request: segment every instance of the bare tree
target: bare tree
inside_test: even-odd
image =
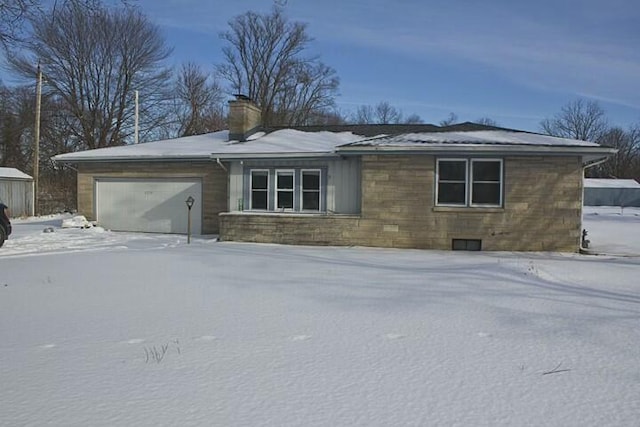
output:
[[[371,105],[361,105],[355,111],[352,118],[352,122],[358,124],[372,124],[376,122],[375,114],[374,109]]]
[[[125,5],[118,8],[107,7],[98,1],[91,1],[91,8],[82,0],[66,0],[47,13],[41,13],[30,19],[33,30],[33,36],[26,46],[26,53],[13,56],[10,60],[13,69],[25,77],[32,78],[35,74],[35,65],[39,62],[46,80],[44,88],[49,95],[60,98],[60,106],[66,110],[66,123],[79,145],[75,149],[107,147],[126,143],[133,132],[134,114],[134,93],[137,89],[141,94],[140,113],[140,132],[143,139],[157,126],[166,120],[166,104],[169,98],[168,89],[170,70],[162,66],[171,51],[165,45],[159,29],[138,11]]]
[[[177,79],[176,86],[176,114],[179,126],[178,133],[181,136],[200,134],[219,130],[224,128],[226,121],[223,102],[224,96],[220,85],[208,75],[197,65],[191,62],[183,65]]]
[[[597,142],[603,145],[618,149],[618,152],[606,161],[594,168],[587,169],[587,173],[592,177],[617,178],[640,179],[640,125],[635,125],[626,130],[616,127],[609,129],[600,136]]]
[[[47,160],[54,155],[74,150],[75,143],[64,118],[66,111],[57,98],[46,97],[42,99],[41,131],[39,149],[39,171],[40,183],[38,187],[39,210],[44,214],[72,208],[75,203],[75,173],[67,169],[55,168],[53,164]],[[33,172],[33,135],[35,91],[33,86],[8,88],[0,85],[0,166],[15,167],[28,173]]]
[[[34,11],[38,7],[39,1],[35,0],[0,0],[0,44],[6,49],[11,44],[21,41],[22,37],[22,26],[29,13]]]
[[[308,125],[339,125],[346,124],[348,121],[344,114],[337,110],[323,110],[312,113],[308,120]]]
[[[548,135],[594,142],[607,130],[608,126],[604,111],[596,101],[587,101],[582,99],[578,99],[569,103],[562,107],[560,112],[550,119],[544,119],[540,124],[542,131]]]
[[[451,112],[447,118],[439,122],[439,125],[444,127],[445,126],[449,126],[458,123],[459,120],[457,115],[453,112]]]
[[[410,115],[403,120],[403,123],[408,124],[423,124],[424,122],[424,120],[418,115],[414,113]]]
[[[375,106],[375,112],[379,123],[384,124],[399,123],[402,117],[402,114],[399,110],[392,106],[386,101],[382,101]]]
[[[10,166],[26,171],[31,171],[32,138],[34,95],[33,91],[25,87],[11,88],[0,86],[0,166]]]
[[[418,124],[423,123],[422,119],[416,114],[410,115],[407,119],[403,119],[403,114],[401,110],[393,106],[387,101],[381,101],[374,106],[368,105],[362,105],[358,107],[352,117],[352,122],[359,124],[397,124],[401,123],[410,124]]]
[[[482,117],[474,121],[474,123],[483,125],[487,126],[498,127],[499,125],[496,121],[488,117]]]
[[[246,95],[252,99],[261,107],[263,122],[268,125],[305,125],[314,112],[327,110],[334,106],[339,83],[335,70],[319,61],[318,57],[305,57],[304,53],[312,39],[307,35],[306,24],[298,22],[290,22],[284,14],[283,6],[276,4],[270,14],[260,14],[253,12],[248,12],[233,19],[229,23],[230,29],[219,36],[228,44],[222,50],[226,62],[218,66],[218,73],[228,81],[234,91]]]

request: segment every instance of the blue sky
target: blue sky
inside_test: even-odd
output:
[[[384,100],[401,109],[405,115],[417,113],[428,123],[437,123],[454,111],[462,121],[490,117],[503,126],[536,131],[541,120],[554,114],[566,103],[579,97],[598,100],[613,124],[625,127],[640,120],[640,4],[635,0],[543,0],[529,1],[507,0],[454,0],[436,1],[414,0],[288,0],[286,10],[291,19],[308,23],[308,32],[314,39],[308,52],[320,55],[322,61],[336,70],[341,80],[338,108],[346,113],[364,104],[373,104]],[[230,19],[249,10],[268,13],[273,3],[269,0],[205,1],[201,0],[136,0],[136,4],[161,28],[174,52],[171,60],[176,65],[193,60],[209,70],[222,61],[220,32],[226,30]]]

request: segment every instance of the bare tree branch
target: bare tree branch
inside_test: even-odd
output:
[[[69,0],[58,4],[54,10],[34,16],[30,21],[33,31],[32,39],[26,45],[25,52],[11,57],[10,62],[14,70],[25,77],[35,76],[35,65],[40,62],[46,81],[44,88],[49,94],[60,98],[62,107],[68,111],[66,125],[71,129],[79,144],[77,149],[105,147],[124,144],[133,133],[134,93],[137,89],[141,93],[140,114],[140,132],[143,139],[160,124],[166,120],[164,106],[169,100],[168,84],[171,71],[161,65],[171,52],[166,46],[158,28],[139,12],[130,7],[108,8],[97,1],[86,0],[92,4],[87,8],[87,1]]]
[[[542,131],[548,135],[594,142],[607,130],[608,126],[604,111],[596,101],[587,101],[582,99],[578,99],[569,103],[562,107],[560,112],[556,114],[553,118],[543,120],[540,124]]]
[[[10,47],[9,45],[15,44],[21,42],[24,36],[22,33],[23,25],[29,14],[36,11],[40,2],[37,0],[0,0],[0,44],[6,49]]]
[[[358,107],[352,117],[352,122],[359,124],[397,124],[401,123],[410,124],[420,124],[424,121],[416,114],[412,114],[404,120],[402,111],[393,106],[387,101],[381,101],[374,106],[368,105],[363,105]]]
[[[176,96],[175,105],[176,115],[179,127],[178,134],[182,136],[201,134],[223,129],[226,123],[223,101],[225,97],[219,84],[203,71],[200,67],[193,63],[186,63],[182,67],[177,79],[175,92]]]
[[[334,70],[319,61],[317,57],[305,57],[303,54],[311,40],[306,31],[306,24],[288,21],[281,5],[276,4],[270,14],[263,15],[253,12],[248,12],[229,21],[229,30],[219,36],[228,44],[223,49],[225,62],[217,67],[219,75],[227,81],[235,92],[246,95],[255,101],[262,110],[262,116],[264,124],[297,125],[309,123],[313,115],[320,111],[330,110],[334,106],[339,80]]]
[[[439,125],[444,127],[445,126],[449,126],[458,123],[459,120],[457,115],[455,113],[451,112],[447,118],[439,122]]]

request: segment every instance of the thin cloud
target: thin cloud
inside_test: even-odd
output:
[[[525,17],[509,14],[503,10],[481,21],[468,14],[445,18],[446,13],[441,10],[431,10],[427,20],[421,25],[415,25],[415,18],[403,18],[386,26],[368,22],[343,28],[339,33],[333,32],[343,43],[381,50],[427,61],[465,61],[488,66],[517,83],[538,89],[579,93],[592,93],[595,97],[608,99],[611,103],[640,108],[640,57],[633,37],[621,38],[617,35],[605,33],[602,29],[589,32],[575,32],[558,25],[543,23]]]

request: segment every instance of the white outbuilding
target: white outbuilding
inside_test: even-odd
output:
[[[34,215],[34,185],[33,178],[17,169],[6,167],[0,167],[0,201],[8,206],[13,217],[30,216]]]
[[[588,178],[584,180],[584,198],[583,202],[584,206],[610,206],[633,207],[640,207],[640,184],[632,179],[602,179]]]

